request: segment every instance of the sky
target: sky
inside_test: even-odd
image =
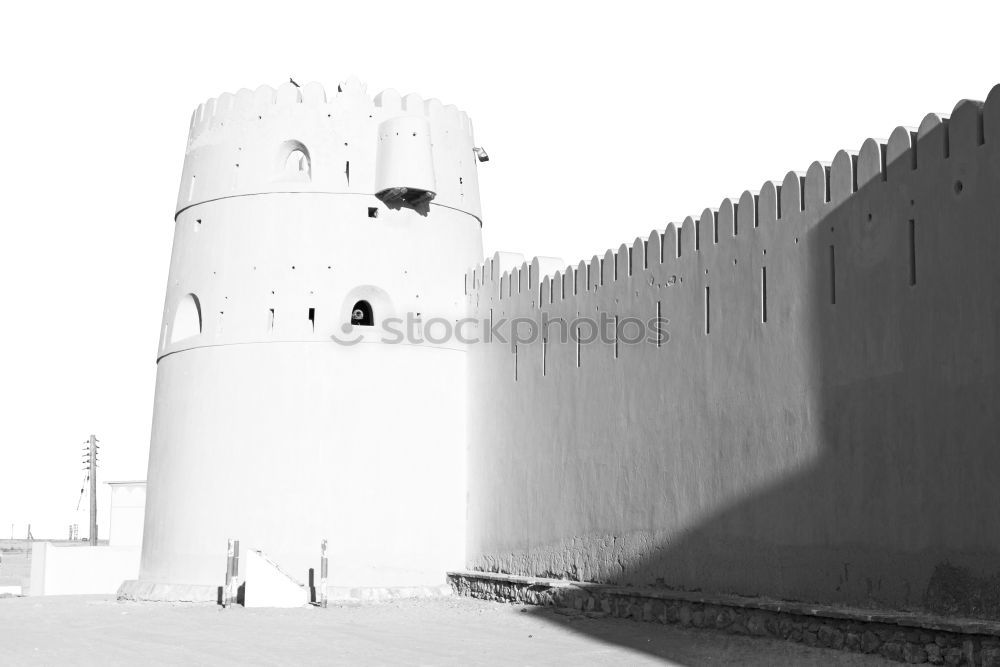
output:
[[[207,2],[160,3],[15,3],[5,8],[0,34],[3,231],[0,252],[3,304],[0,319],[0,539],[12,535],[63,538],[74,521],[86,535],[86,500],[76,512],[82,480],[81,445],[92,432],[101,440],[99,481],[145,479],[155,374],[155,356],[173,232],[173,215],[191,110],[211,96],[265,83],[320,81],[330,90],[352,74],[367,83],[370,94],[389,87],[458,105],[472,116],[476,139],[492,158],[480,168],[485,250],[560,257],[572,264],[719,204],[721,200],[846,149],[856,150],[866,137],[885,138],[896,125],[916,126],[927,112],[948,113],[960,98],[984,99],[1000,76],[995,37],[1000,11],[995,3],[735,3],[573,2]],[[101,483],[101,534],[107,534],[107,487]]]

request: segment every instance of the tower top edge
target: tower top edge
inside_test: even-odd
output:
[[[453,104],[446,105],[436,98],[424,98],[417,93],[401,94],[393,88],[369,96],[366,84],[352,76],[340,82],[330,91],[320,83],[312,81],[301,84],[290,80],[275,88],[265,83],[254,89],[243,88],[234,93],[225,92],[198,105],[192,113],[188,141],[189,147],[205,133],[230,121],[257,120],[275,112],[295,107],[308,108],[329,112],[366,107],[373,113],[377,110],[387,114],[402,113],[427,117],[443,116],[470,135],[472,134],[472,125],[468,115]]]

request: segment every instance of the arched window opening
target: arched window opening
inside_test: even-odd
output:
[[[360,300],[353,305],[351,315],[351,324],[357,326],[374,326],[374,317],[372,308],[369,302],[365,300]]]
[[[306,181],[311,180],[311,159],[309,151],[305,145],[298,141],[291,140],[282,143],[277,157],[278,161],[276,167],[279,173],[279,180]]]
[[[308,158],[302,150],[294,150],[286,160],[285,171],[293,175],[309,174],[309,162]]]
[[[180,300],[175,310],[170,335],[170,342],[174,343],[200,334],[202,330],[202,317],[200,301],[195,294],[189,293]]]

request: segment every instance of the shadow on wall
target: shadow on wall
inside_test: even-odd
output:
[[[803,301],[806,372],[814,397],[805,407],[819,455],[803,471],[736,500],[643,559],[626,565],[618,580],[631,583],[705,582],[706,590],[888,608],[919,609],[947,615],[1000,619],[1000,534],[994,529],[1000,512],[996,475],[1000,468],[1000,380],[996,355],[1000,345],[1000,271],[1000,198],[997,191],[997,164],[987,160],[981,132],[950,137],[977,145],[955,146],[950,158],[946,124],[940,124],[852,196],[817,221],[807,221],[808,284]],[[796,287],[781,284],[780,264],[763,274],[763,318],[780,318],[781,299]],[[978,110],[968,103],[956,109],[951,127],[982,126]],[[903,187],[889,182],[895,177],[911,180]],[[735,439],[732,448],[755,446]]]
[[[877,144],[851,160],[851,174],[863,185],[843,201],[808,211],[805,178],[786,179],[774,202],[779,208],[794,204],[770,224],[795,226],[800,235],[760,256],[760,264],[741,278],[759,298],[751,310],[761,327],[797,327],[796,335],[768,342],[765,334],[748,333],[745,342],[712,350],[694,372],[684,372],[685,389],[673,396],[662,385],[641,388],[662,402],[656,447],[671,448],[679,468],[657,470],[652,483],[634,470],[638,464],[586,452],[579,459],[592,470],[590,491],[623,506],[615,520],[582,508],[563,532],[552,532],[553,522],[523,513],[525,537],[500,536],[488,526],[471,543],[471,565],[477,569],[529,575],[893,609],[917,609],[945,615],[1000,619],[1000,494],[996,480],[1000,465],[1000,381],[997,356],[1000,344],[1000,125],[988,125],[985,137],[980,103],[962,102],[948,122],[927,119],[908,150],[896,155]],[[765,483],[745,483],[739,493],[713,479],[685,480],[685,451],[709,447],[717,450],[714,473],[741,477],[740,462],[765,455],[776,474]],[[706,495],[726,487],[726,501],[706,504],[716,509],[684,524],[669,498],[685,492]],[[515,461],[502,453],[479,453],[498,468],[493,474],[530,477],[529,466],[551,466],[571,475],[572,461]],[[616,435],[633,441],[625,452],[648,446],[649,431],[625,424]],[[573,398],[564,396],[554,418],[566,425]],[[517,504],[515,488],[483,502]],[[733,322],[723,313],[713,316],[711,334]],[[769,396],[754,393],[776,383],[789,391]],[[875,157],[878,172],[866,182],[866,160]],[[727,375],[724,389],[697,386],[718,378]],[[700,345],[681,333],[670,345]],[[739,236],[759,234],[757,229],[739,229]],[[995,89],[990,102],[1000,108],[1000,96]],[[572,628],[588,633],[586,622]]]

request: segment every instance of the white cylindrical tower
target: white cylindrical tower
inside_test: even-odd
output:
[[[225,573],[227,538],[239,538],[243,549],[261,549],[287,572],[304,581],[310,568],[318,568],[321,539],[329,540],[329,585],[335,589],[426,586],[444,583],[446,570],[464,565],[465,475],[465,354],[453,342],[415,344],[384,335],[387,318],[464,318],[464,271],[482,260],[480,209],[471,124],[463,112],[435,101],[388,91],[371,99],[353,79],[328,96],[320,85],[263,87],[209,100],[194,113],[184,166],[160,342],[139,589],[154,597],[182,590],[183,596],[213,599]]]

